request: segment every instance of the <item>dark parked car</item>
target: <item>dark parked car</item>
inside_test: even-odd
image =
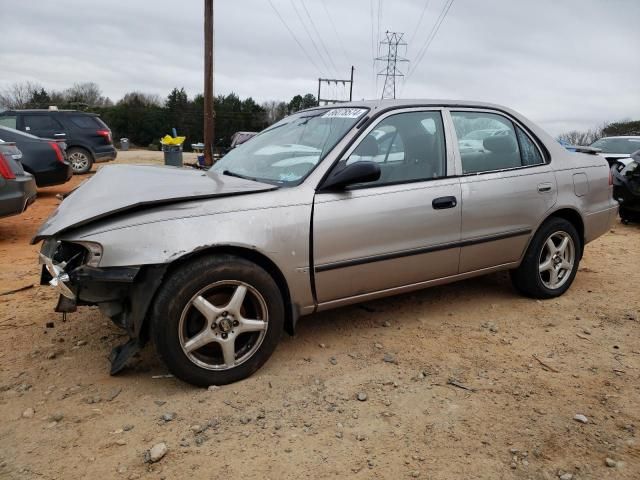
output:
[[[7,142],[15,142],[22,153],[22,165],[26,171],[34,176],[38,187],[43,187],[62,184],[69,180],[74,174],[65,152],[67,146],[63,140],[57,140],[40,138],[33,135],[0,125],[0,140]]]
[[[36,198],[36,186],[34,178],[22,168],[20,161],[22,155],[14,142],[0,142],[0,217],[19,214],[23,212]]]
[[[71,110],[58,110],[52,109],[46,110],[36,109],[34,110],[11,110],[0,113],[0,125],[20,130],[43,138],[64,139],[68,148],[67,153],[74,172],[80,174],[90,171],[93,163],[114,160],[118,153],[113,145],[111,131],[101,118],[96,114]]]

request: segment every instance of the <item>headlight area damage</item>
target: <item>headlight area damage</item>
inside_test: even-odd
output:
[[[102,250],[97,243],[57,241],[49,239],[43,243],[40,255],[42,267],[40,285],[49,285],[55,288],[60,294],[55,311],[63,313],[75,312],[78,306],[98,306],[101,312],[112,320],[114,324],[126,330],[130,338],[128,342],[113,349],[110,356],[112,375],[123,369],[128,359],[142,348],[149,338],[142,330],[144,320],[154,295],[161,283],[168,265],[153,265],[99,268],[95,266]]]

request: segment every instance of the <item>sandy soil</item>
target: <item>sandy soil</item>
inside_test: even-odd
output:
[[[574,285],[562,298],[542,302],[519,297],[503,273],[303,318],[295,338],[285,337],[270,361],[250,379],[211,391],[193,388],[169,376],[150,345],[122,375],[109,377],[107,357],[111,348],[125,339],[95,308],[82,308],[64,320],[52,310],[57,299],[50,288],[38,286],[0,298],[0,478],[19,479],[121,478],[170,479],[287,478],[558,479],[640,479],[640,267],[640,227],[616,224],[610,233],[588,246]],[[87,177],[76,177],[66,185],[40,190],[38,201],[23,215],[0,220],[0,293],[38,283],[37,247],[27,244],[37,228],[59,202],[54,195],[68,190]],[[119,156],[119,162],[161,162],[161,153],[133,152]],[[157,464],[144,463],[144,453],[158,442],[165,442],[169,452]],[[586,415],[588,424],[574,420],[575,414]],[[617,465],[606,467],[607,457]]]

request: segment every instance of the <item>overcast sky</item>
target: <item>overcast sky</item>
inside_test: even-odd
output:
[[[216,0],[216,93],[237,92],[241,97],[252,96],[257,100],[288,99],[298,93],[317,93],[317,77],[348,77],[351,64],[355,66],[354,99],[379,97],[383,82],[374,78],[372,64],[372,35],[383,37],[385,30],[404,32],[408,45],[406,55],[411,62],[400,66],[401,70],[413,72],[399,89],[401,98],[447,98],[491,101],[512,107],[539,123],[554,135],[569,129],[582,129],[621,119],[640,119],[640,0],[455,0],[420,63],[419,53],[448,0],[430,0],[420,25],[418,23],[427,0],[270,0],[305,50],[299,47],[267,0]],[[76,82],[95,81],[114,101],[130,90],[156,93],[163,97],[175,86],[184,87],[191,95],[202,91],[203,41],[202,26],[203,0],[169,1],[111,0],[103,3],[83,0],[0,0],[3,33],[0,43],[0,88],[17,81],[34,81],[52,89],[62,89]],[[325,91],[323,95],[346,93],[334,89]],[[309,37],[314,37],[319,55]]]

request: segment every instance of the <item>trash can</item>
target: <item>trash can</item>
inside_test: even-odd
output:
[[[162,150],[164,154],[164,161],[165,165],[182,167],[183,165],[182,145],[174,145],[162,144]]]
[[[128,151],[129,149],[129,139],[127,138],[121,138],[120,141],[120,150],[123,151]]]

